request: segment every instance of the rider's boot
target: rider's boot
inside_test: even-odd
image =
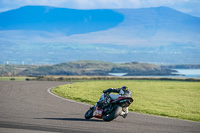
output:
[[[128,114],[129,113],[125,113],[123,116],[123,118],[126,118]]]
[[[124,108],[123,107],[123,111],[126,113],[123,115],[123,118],[126,118],[128,114],[128,107]]]

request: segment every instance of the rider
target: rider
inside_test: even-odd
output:
[[[107,106],[109,101],[106,100],[108,99],[104,96],[108,96],[106,95],[105,94],[113,92],[115,93],[119,93],[117,95],[115,94],[109,94],[110,98],[113,100],[117,99],[119,96],[127,97],[131,97],[131,91],[127,88],[129,87],[124,86],[120,88],[110,88],[106,90],[104,90],[102,95],[101,96],[99,100],[94,107],[95,109],[97,105],[102,108],[106,106]],[[128,106],[125,111],[125,115],[123,117],[125,118],[127,116],[128,112]]]

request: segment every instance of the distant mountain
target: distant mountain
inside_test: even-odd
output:
[[[57,8],[45,6],[26,6],[18,9],[0,13],[0,20],[1,18],[0,24],[1,28],[0,30],[30,30],[39,31],[58,32],[62,32],[67,34],[68,35],[85,33],[103,30],[114,27],[124,20],[124,16],[119,13],[109,10],[101,9],[103,10],[80,10],[61,8]]]
[[[124,21],[117,26],[113,28],[109,29],[105,31],[101,31],[75,36],[71,36],[66,39],[73,40],[71,41],[78,43],[92,43],[90,42],[109,44],[113,44],[137,46],[159,46],[168,45],[174,43],[180,43],[178,44],[186,43],[190,43],[190,42],[199,44],[200,40],[199,41],[200,29],[200,18],[191,16],[187,14],[183,13],[167,7],[155,7],[157,8],[152,8],[130,9],[115,9],[114,11],[119,13],[124,16]],[[80,39],[82,41],[76,41]]]
[[[179,63],[183,64],[200,62],[200,18],[191,16],[167,7],[142,8],[138,9],[109,9],[87,10],[80,10],[42,6],[27,6],[17,9],[0,13],[0,64],[51,64],[76,60],[96,60],[116,62],[129,62],[134,61],[156,63]]]
[[[179,30],[183,31],[187,31],[199,33],[199,30],[198,30],[200,22],[200,18],[189,15],[178,11],[171,8],[165,7],[158,7],[154,8],[150,8],[130,9],[119,9],[113,10],[124,15],[125,18],[121,26],[132,27],[139,29],[140,26],[146,28],[144,29],[153,30],[160,30],[175,31]]]

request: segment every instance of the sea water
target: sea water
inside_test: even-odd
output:
[[[173,74],[180,74],[185,76],[178,76],[181,77],[194,78],[200,78],[200,69],[172,69],[177,71],[178,72]]]

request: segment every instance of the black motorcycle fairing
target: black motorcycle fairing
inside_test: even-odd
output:
[[[114,108],[113,105],[110,104],[104,108],[104,114],[108,114],[113,111]]]
[[[132,99],[123,99],[118,101],[117,100],[117,104],[122,107],[127,107],[132,103]]]

